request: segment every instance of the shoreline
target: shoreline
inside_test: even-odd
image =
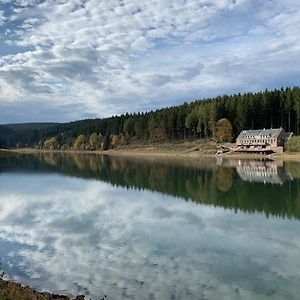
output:
[[[56,294],[49,292],[39,292],[29,286],[26,286],[12,280],[7,280],[0,278],[0,299],[11,300],[24,300],[28,299],[35,300],[55,300],[53,299],[60,300],[85,300],[85,296],[79,295],[74,298],[73,296],[61,295]]]
[[[50,150],[27,148],[0,149],[0,151],[9,155],[14,153],[19,154],[49,153],[81,154],[107,155],[112,156],[138,158],[164,159],[165,158],[171,159],[182,160],[189,159],[187,160],[195,159],[212,158],[219,159],[223,158],[238,159],[258,159],[262,160],[267,159],[289,161],[300,161],[300,153],[291,153],[275,154],[270,157],[270,156],[258,154],[250,154],[230,153],[226,153],[217,155],[210,153],[206,153],[202,151],[194,149],[186,150],[184,151],[174,148],[174,150],[169,150],[161,149],[154,147],[138,147],[136,148],[126,148],[103,150],[94,150],[96,151],[88,150]]]

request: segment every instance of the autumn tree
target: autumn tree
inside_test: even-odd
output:
[[[74,149],[77,150],[85,150],[85,145],[86,139],[85,135],[81,134],[83,135],[79,135],[75,141],[75,142],[73,146]]]
[[[214,137],[217,142],[231,142],[233,138],[233,132],[231,123],[228,119],[224,118],[222,118],[216,123],[215,128]]]
[[[95,132],[91,134],[89,138],[89,144],[90,150],[99,150],[101,148],[101,144],[103,140],[103,136],[100,134],[95,133]]]
[[[115,148],[121,143],[121,139],[119,135],[114,134],[112,135],[111,136],[111,140],[110,144],[111,148]]]
[[[51,137],[51,138],[45,140],[43,147],[44,149],[49,150],[53,150],[58,149],[58,145],[57,141],[55,137]]]

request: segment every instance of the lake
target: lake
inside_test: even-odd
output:
[[[161,159],[133,159],[94,155],[56,154],[13,155],[0,159],[0,255],[7,277],[41,290],[75,295],[82,294],[88,295],[87,299],[98,300],[106,294],[109,299],[300,299],[300,163],[291,162],[227,159],[203,159],[182,161]]]

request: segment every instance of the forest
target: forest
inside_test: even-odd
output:
[[[266,90],[262,92],[218,96],[218,97],[199,100],[177,106],[169,107],[148,112],[142,112],[109,117],[110,118],[89,119],[66,123],[52,123],[36,126],[19,126],[17,131],[13,125],[0,125],[0,148],[31,147],[50,149],[58,149],[95,150],[100,149],[104,150],[126,144],[137,143],[143,144],[188,139],[214,139],[216,135],[217,124],[220,119],[227,119],[230,124],[232,139],[236,137],[242,129],[280,128],[280,127],[299,136],[300,130],[300,87],[276,89],[271,91]]]

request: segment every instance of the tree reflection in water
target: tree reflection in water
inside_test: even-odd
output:
[[[299,178],[300,163],[286,163],[274,161],[261,161],[229,159],[218,160],[205,158],[194,161],[185,161],[158,159],[133,159],[121,157],[112,157],[104,155],[62,154],[46,153],[34,155],[24,155],[17,157],[8,157],[0,160],[0,172],[7,170],[21,172],[36,172],[59,173],[84,178],[92,178],[118,186],[129,188],[150,190],[182,198],[193,202],[249,212],[263,212],[268,215],[300,219]]]

